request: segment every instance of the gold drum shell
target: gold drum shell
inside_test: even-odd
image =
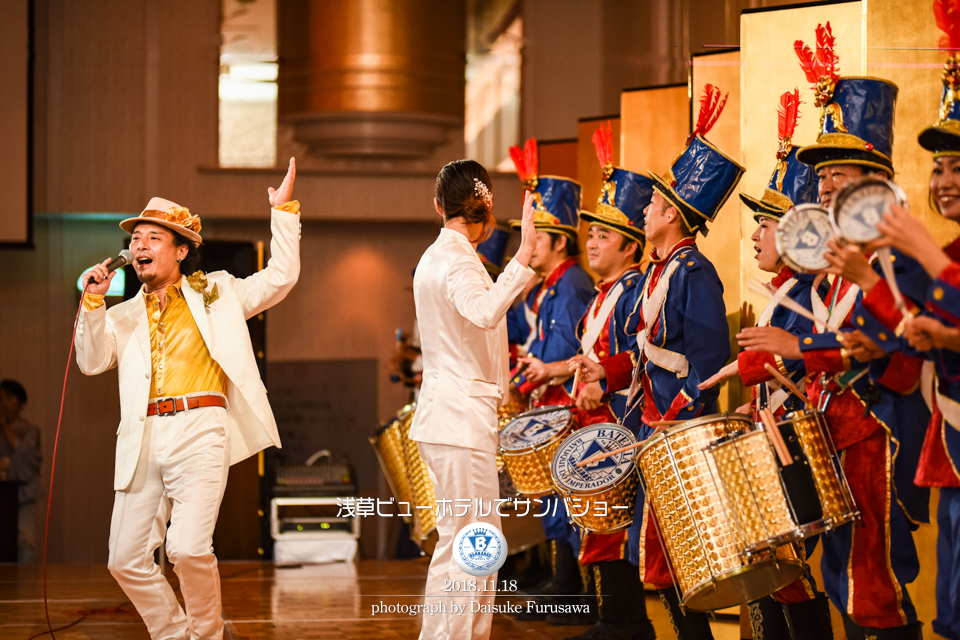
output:
[[[781,483],[778,464],[765,431],[759,429],[738,435],[710,447],[724,494],[732,508],[732,515],[743,536],[746,550],[751,551],[770,546],[771,539],[781,539],[796,533],[798,529]]]
[[[745,416],[722,414],[692,420],[670,428],[652,438],[638,453],[638,465],[645,481],[647,498],[658,520],[661,536],[681,592],[684,606],[697,611],[714,610],[757,599],[786,586],[799,576],[802,566],[798,559],[778,557],[774,551],[767,551],[745,558],[743,539],[729,516],[731,505],[713,480],[718,475],[712,459],[705,451],[713,442],[736,431],[751,429],[753,423]]]
[[[792,424],[809,463],[823,512],[823,520],[818,532],[830,530],[857,518],[859,514],[849,489],[842,479],[835,463],[834,449],[827,436],[828,427],[821,412],[812,410],[788,414],[784,422]]]

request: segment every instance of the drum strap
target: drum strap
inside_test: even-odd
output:
[[[596,304],[596,297],[587,312],[584,333],[581,340],[582,352],[593,361],[600,362],[594,351],[594,347],[604,327],[608,324],[609,318],[624,289],[622,282],[618,282],[607,294],[596,315],[592,315]]]
[[[960,403],[942,394],[939,390],[939,379],[936,373],[934,363],[928,360],[923,366],[921,372],[921,388],[923,397],[929,409],[933,412],[934,408],[933,398],[936,397],[936,407],[947,422],[955,429],[960,430]]]
[[[757,326],[769,326],[774,311],[781,301],[789,292],[798,281],[796,277],[792,277],[781,285],[774,295],[769,303],[762,313],[758,321]],[[768,408],[773,412],[777,411],[789,397],[790,393],[785,389],[783,389],[781,384],[775,380],[772,380],[761,384],[765,386],[766,392],[768,399]],[[757,387],[757,394],[758,402],[761,395],[760,384]]]

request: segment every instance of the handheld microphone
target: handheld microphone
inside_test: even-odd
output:
[[[108,273],[115,271],[115,270],[133,262],[133,254],[129,250],[125,249],[120,251],[119,255],[108,263],[106,266]],[[88,280],[88,284],[97,284],[92,275]]]

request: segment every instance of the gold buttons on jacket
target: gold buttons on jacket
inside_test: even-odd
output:
[[[943,299],[944,295],[944,292],[942,288],[938,286],[934,289],[933,294],[933,298],[938,301]]]
[[[805,345],[810,345],[813,343],[813,339],[810,337],[808,337],[803,340],[803,341]]]

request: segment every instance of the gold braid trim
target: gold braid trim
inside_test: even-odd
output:
[[[763,640],[763,620],[762,613],[758,604],[756,603],[748,603],[748,609],[749,619],[752,635],[754,640]]]

